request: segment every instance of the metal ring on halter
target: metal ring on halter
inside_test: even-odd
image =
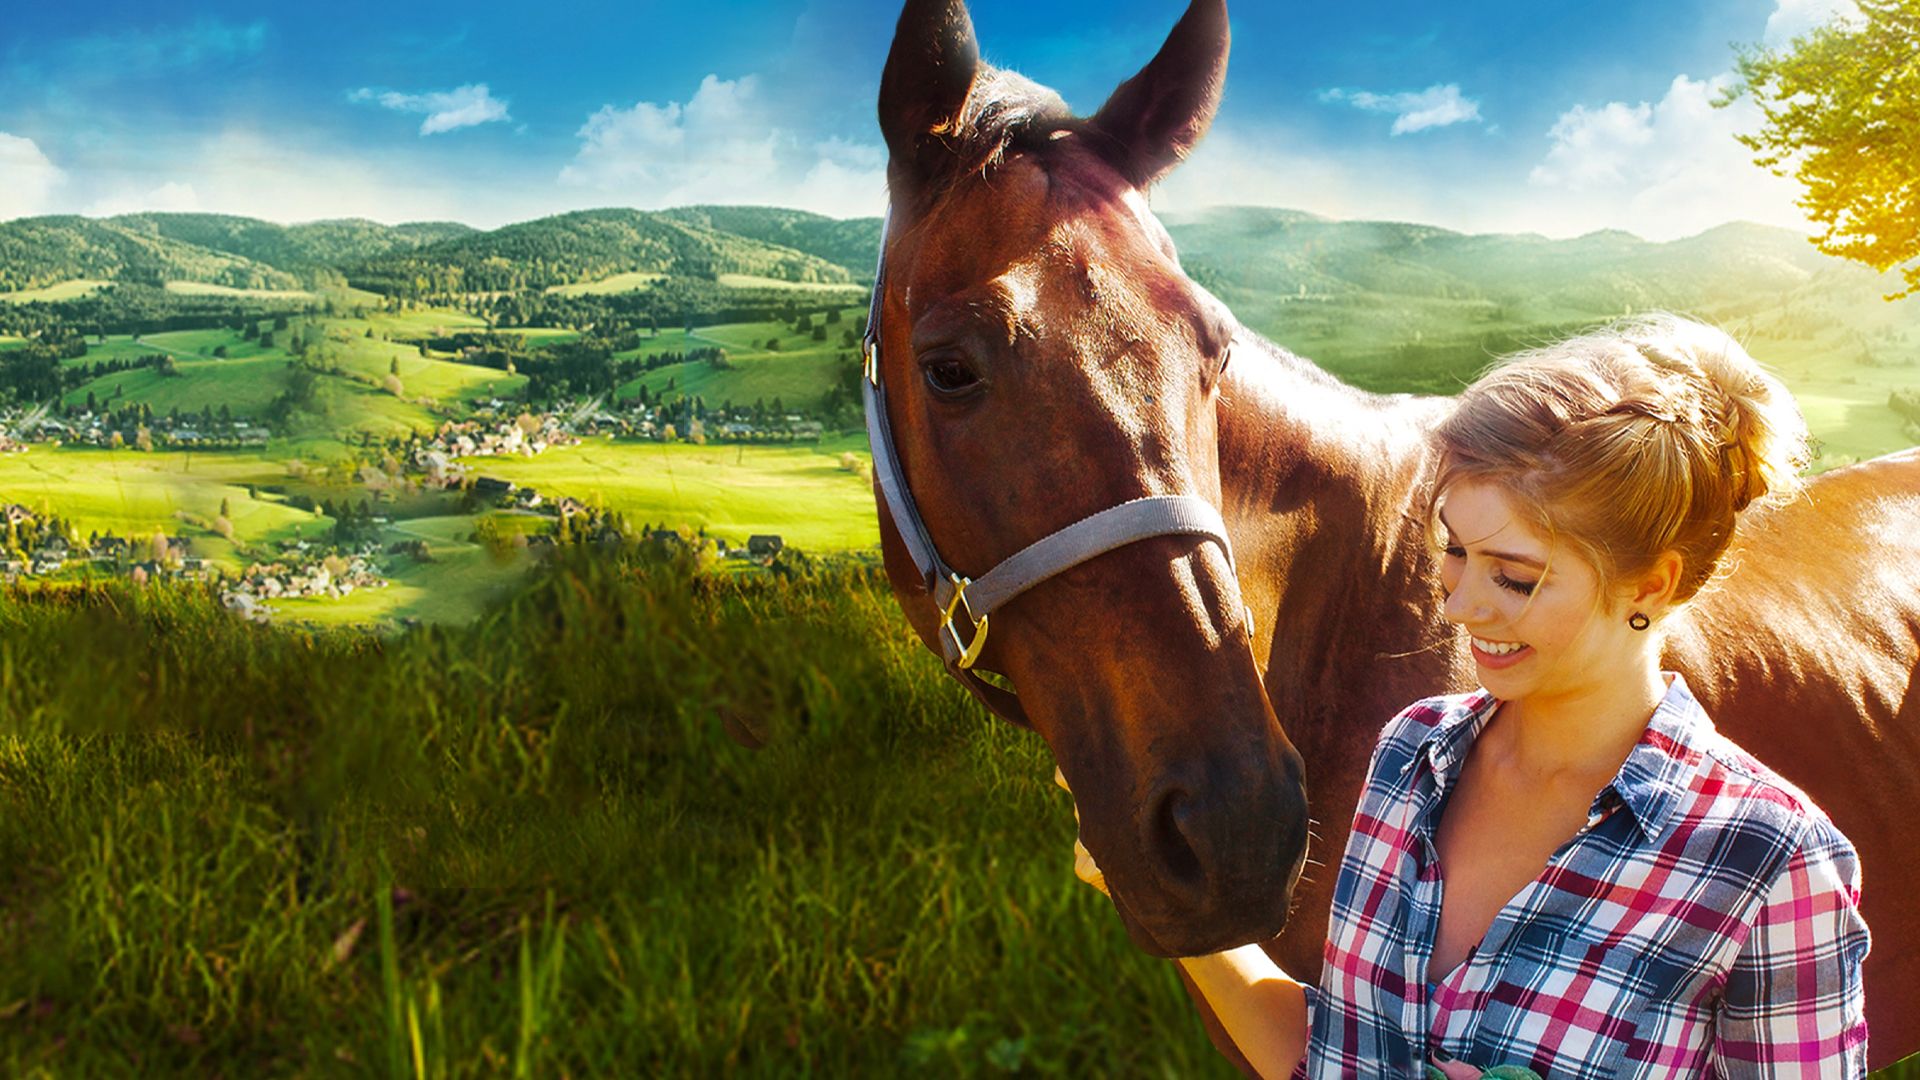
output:
[[[975,619],[966,598],[966,589],[973,581],[954,572],[949,578],[954,586],[954,593],[941,612],[940,629],[950,638],[955,651],[960,654],[955,666],[963,670],[970,668],[977,660],[987,638],[989,626],[987,614]],[[969,641],[963,643],[954,627],[955,611],[964,607],[970,627]]]

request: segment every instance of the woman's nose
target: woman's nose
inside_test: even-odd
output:
[[[1452,623],[1463,625],[1477,621],[1484,621],[1490,611],[1480,600],[1477,590],[1471,587],[1464,574],[1452,590],[1447,592],[1442,616]]]

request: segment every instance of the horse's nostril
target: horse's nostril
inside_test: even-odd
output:
[[[1180,788],[1173,788],[1159,799],[1152,820],[1151,847],[1157,870],[1168,886],[1184,891],[1204,888],[1205,872],[1198,849],[1204,842],[1201,808],[1197,801]]]

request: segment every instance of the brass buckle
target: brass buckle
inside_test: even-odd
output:
[[[944,632],[960,655],[956,666],[963,670],[970,668],[978,659],[988,635],[988,616],[984,615],[975,620],[965,596],[965,588],[973,583],[957,573],[950,573],[950,582],[955,586],[955,591],[941,613],[940,629]],[[963,643],[954,627],[954,618],[957,608],[966,608],[966,617],[971,625],[969,641]]]
[[[866,380],[878,387],[877,370],[878,349],[870,339],[863,339],[861,346],[863,361],[863,375]]]

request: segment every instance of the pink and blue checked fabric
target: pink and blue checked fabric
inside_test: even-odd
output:
[[[1466,961],[1437,985],[1425,978],[1438,923],[1442,882],[1434,838],[1443,805],[1472,744],[1499,704],[1486,692],[1426,699],[1401,712],[1381,734],[1339,871],[1321,984],[1308,992],[1312,1042],[1297,1077],[1416,1077],[1436,1054],[1479,1066],[1524,1065],[1547,1077],[1864,1076],[1867,1055],[1861,968],[1870,940],[1858,910],[1860,871],[1852,845],[1807,797],[1718,733],[1677,673],[1635,749],[1592,805],[1586,824],[1504,908]]]

